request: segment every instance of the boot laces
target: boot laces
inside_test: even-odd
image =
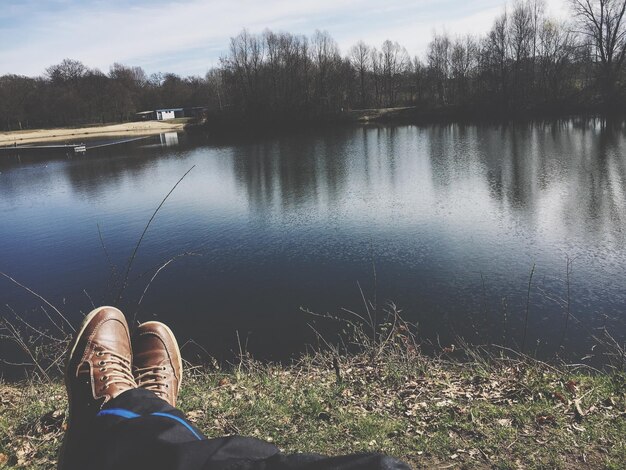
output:
[[[137,386],[131,371],[131,364],[129,360],[120,354],[106,349],[102,349],[95,354],[100,358],[97,363],[100,371],[104,373],[99,379],[103,382],[103,389],[107,389],[111,385],[125,385],[133,388]]]
[[[159,396],[165,396],[167,393],[166,389],[170,388],[167,382],[168,376],[165,374],[166,368],[165,366],[150,366],[142,368],[135,368],[135,379],[139,388],[150,390]]]

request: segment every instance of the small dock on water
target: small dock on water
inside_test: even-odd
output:
[[[0,147],[0,154],[32,153],[44,152],[72,154],[81,154],[86,152],[87,148],[85,144],[65,144],[61,145],[22,145],[18,146],[16,145],[12,146]]]
[[[0,147],[0,155],[10,155],[23,154],[34,155],[39,154],[43,155],[48,154],[82,155],[90,150],[121,145],[146,139],[152,136],[144,136],[125,139],[119,139],[114,141],[87,143],[49,144],[15,145]]]

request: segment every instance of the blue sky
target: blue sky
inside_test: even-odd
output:
[[[262,32],[265,28],[309,35],[317,29],[326,30],[335,38],[343,52],[360,39],[377,46],[387,39],[397,41],[406,47],[411,55],[423,55],[433,31],[448,31],[451,35],[480,34],[488,30],[495,16],[505,10],[506,0],[186,0],[0,0],[0,75],[7,73],[39,75],[48,67],[67,57],[80,60],[90,67],[98,68],[106,72],[113,62],[142,66],[148,73],[161,71],[189,75],[204,75],[208,69],[217,64],[220,56],[227,50],[229,38],[246,28],[252,32]],[[567,18],[567,0],[545,0],[547,12],[562,19]]]

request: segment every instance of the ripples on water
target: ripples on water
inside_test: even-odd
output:
[[[452,126],[358,128],[226,144],[198,145],[184,136],[153,139],[171,146],[139,144],[68,159],[4,159],[0,165],[0,268],[59,305],[76,321],[94,304],[111,302],[110,268],[99,239],[98,224],[115,270],[121,271],[154,208],[185,171],[197,165],[162,208],[142,244],[131,275],[133,282],[121,305],[131,317],[137,311],[139,320],[157,318],[169,323],[182,341],[191,337],[213,354],[223,358],[236,348],[236,330],[255,356],[280,360],[302,350],[313,338],[300,305],[318,312],[339,312],[341,307],[363,312],[357,280],[371,298],[395,301],[408,319],[419,323],[421,337],[450,344],[458,333],[475,342],[520,344],[529,272],[536,263],[530,300],[529,342],[540,356],[550,356],[559,345],[564,324],[567,256],[573,260],[570,288],[572,320],[565,345],[569,352],[578,357],[591,351],[590,333],[605,325],[619,338],[626,336],[625,303],[626,146],[624,128],[593,121],[563,121],[505,126]],[[33,321],[42,321],[36,300],[5,281],[0,281],[0,298]],[[202,255],[177,259],[157,277],[138,311],[135,305],[155,267],[186,250]],[[337,326],[318,322],[316,328],[329,333]],[[503,303],[507,311],[506,338],[504,334]]]

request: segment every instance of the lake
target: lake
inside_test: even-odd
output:
[[[226,361],[241,347],[260,359],[285,360],[316,344],[314,329],[331,338],[341,325],[303,312],[301,307],[320,314],[347,315],[342,307],[365,315],[361,293],[381,308],[393,301],[406,320],[417,323],[420,340],[432,343],[431,350],[457,344],[457,334],[478,345],[495,343],[520,348],[528,309],[527,352],[550,358],[557,352],[576,359],[594,353],[591,335],[606,327],[620,342],[626,335],[626,134],[622,124],[606,125],[598,120],[563,120],[510,125],[449,125],[348,128],[268,138],[210,142],[172,134],[72,157],[1,157],[0,172],[0,270],[39,293],[76,322],[96,304],[113,302],[119,290],[119,279],[149,218],[179,178],[195,165],[159,210],[140,246],[119,305],[130,318],[168,322],[184,346],[188,357],[205,352]],[[49,325],[38,298],[0,277],[1,315],[11,317],[9,306],[38,328]],[[153,280],[138,306],[138,302],[158,268],[174,258]],[[564,333],[568,309],[571,316]]]

